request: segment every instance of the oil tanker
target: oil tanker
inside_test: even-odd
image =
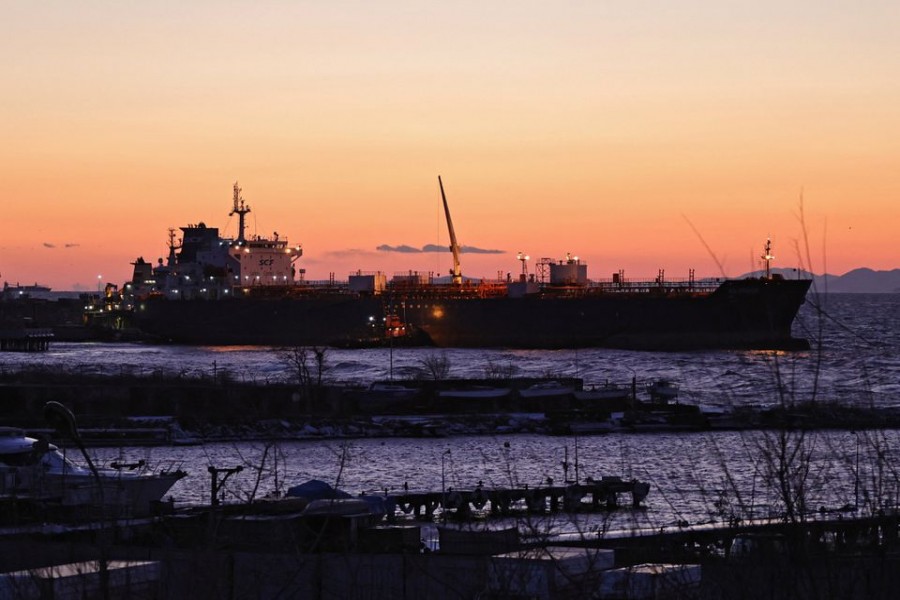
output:
[[[231,214],[239,217],[238,236],[228,239],[203,223],[181,227],[181,240],[169,229],[169,257],[153,265],[140,258],[134,262],[133,278],[121,288],[108,287],[106,304],[90,309],[86,315],[89,324],[117,329],[136,329],[149,339],[182,344],[364,347],[391,344],[461,347],[556,348],[601,347],[648,350],[731,348],[736,349],[803,349],[808,343],[791,335],[792,324],[810,286],[810,280],[787,279],[770,271],[771,252],[767,241],[764,276],[741,279],[666,280],[661,272],[653,281],[630,281],[620,272],[603,281],[588,279],[586,263],[571,255],[561,260],[541,259],[529,274],[525,256],[521,255],[522,274],[501,280],[467,279],[461,275],[458,246],[442,182],[438,180],[450,235],[453,271],[447,278],[411,271],[388,276],[381,272],[356,272],[343,281],[307,282],[296,264],[303,249],[278,235],[245,237],[244,217],[250,210],[235,183]]]

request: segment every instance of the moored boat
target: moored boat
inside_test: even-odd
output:
[[[632,391],[630,388],[607,382],[607,383],[597,386],[592,386],[588,389],[580,390],[576,390],[574,393],[576,399],[582,401],[612,401],[625,400],[631,397]]]
[[[153,512],[154,506],[185,473],[181,471],[144,472],[146,465],[142,462],[131,465],[120,465],[121,469],[99,469],[95,473],[70,461],[63,451],[48,442],[29,437],[19,428],[0,427],[0,500],[28,503],[45,508],[77,512],[82,509],[86,512],[101,511],[106,514],[125,517],[149,515]]]
[[[679,392],[679,388],[677,384],[667,379],[659,379],[648,384],[647,389],[648,394],[652,402],[666,403],[676,400]]]

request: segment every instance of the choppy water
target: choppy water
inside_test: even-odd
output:
[[[880,501],[896,502],[899,479],[892,456],[898,449],[897,431],[793,434],[781,441],[776,433],[609,434],[575,439],[529,435],[464,438],[281,442],[269,447],[261,443],[222,443],[180,448],[138,448],[94,451],[101,462],[122,452],[160,466],[179,466],[194,474],[174,486],[172,493],[179,501],[206,502],[209,498],[208,466],[246,468],[228,482],[229,500],[244,500],[256,490],[256,496],[312,478],[323,479],[353,492],[398,489],[407,481],[412,489],[441,489],[442,471],[445,484],[465,488],[483,480],[486,485],[537,484],[551,477],[561,482],[564,450],[568,445],[572,465],[577,442],[581,477],[613,474],[648,481],[653,485],[646,512],[623,511],[612,517],[622,525],[661,527],[684,520],[693,523],[726,519],[730,514],[763,516],[784,511],[783,499],[771,489],[774,449],[800,443],[810,456],[804,494],[810,507],[832,509],[849,504],[871,509]],[[670,353],[634,352],[602,349],[542,351],[455,349],[404,349],[330,350],[326,359],[328,380],[360,383],[411,376],[435,355],[447,358],[451,377],[484,377],[500,371],[522,376],[569,376],[583,378],[588,385],[609,381],[626,384],[635,376],[640,383],[663,377],[679,383],[683,400],[709,405],[771,404],[784,392],[796,400],[831,400],[887,407],[900,406],[900,295],[825,295],[804,306],[795,325],[795,335],[812,339],[813,351],[788,353],[721,351]],[[290,379],[291,369],[274,348],[153,346],[136,344],[59,344],[43,354],[0,353],[0,369],[16,370],[37,362],[56,368],[83,372],[148,374],[157,372],[207,378],[226,371],[237,380],[277,381]]]

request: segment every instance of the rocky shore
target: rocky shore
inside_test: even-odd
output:
[[[670,398],[643,400],[634,393],[600,399],[584,392],[581,380],[570,378],[377,382],[367,387],[334,384],[302,386],[290,383],[257,384],[209,378],[197,379],[168,376],[107,376],[35,371],[0,374],[0,423],[38,433],[50,430],[43,419],[43,406],[51,400],[63,403],[76,414],[86,443],[96,445],[180,444],[241,439],[307,439],[377,437],[420,437],[533,433],[562,435],[641,432],[773,429],[857,429],[900,428],[900,411],[827,403],[812,403],[708,410]]]

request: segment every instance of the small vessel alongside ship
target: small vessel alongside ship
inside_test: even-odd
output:
[[[524,257],[521,276],[504,280],[466,280],[460,270],[459,249],[441,181],[441,193],[450,233],[453,269],[449,279],[412,271],[388,277],[384,272],[350,274],[346,282],[307,283],[295,264],[304,251],[280,235],[245,237],[244,216],[251,211],[234,184],[232,213],[239,216],[238,237],[228,238],[202,223],[183,227],[180,244],[170,228],[168,258],[155,266],[139,257],[134,263],[133,277],[121,290],[109,285],[106,303],[86,312],[88,324],[119,330],[135,329],[154,341],[199,345],[368,346],[395,344],[461,347],[560,348],[595,347],[653,350],[713,348],[794,349],[809,347],[806,341],[791,336],[791,326],[810,285],[810,280],[790,280],[769,271],[770,247],[766,246],[766,276],[752,278],[665,280],[662,271],[654,281],[631,281],[621,271],[604,281],[588,279],[587,264],[569,254],[562,260],[541,259],[534,273],[526,273]]]

